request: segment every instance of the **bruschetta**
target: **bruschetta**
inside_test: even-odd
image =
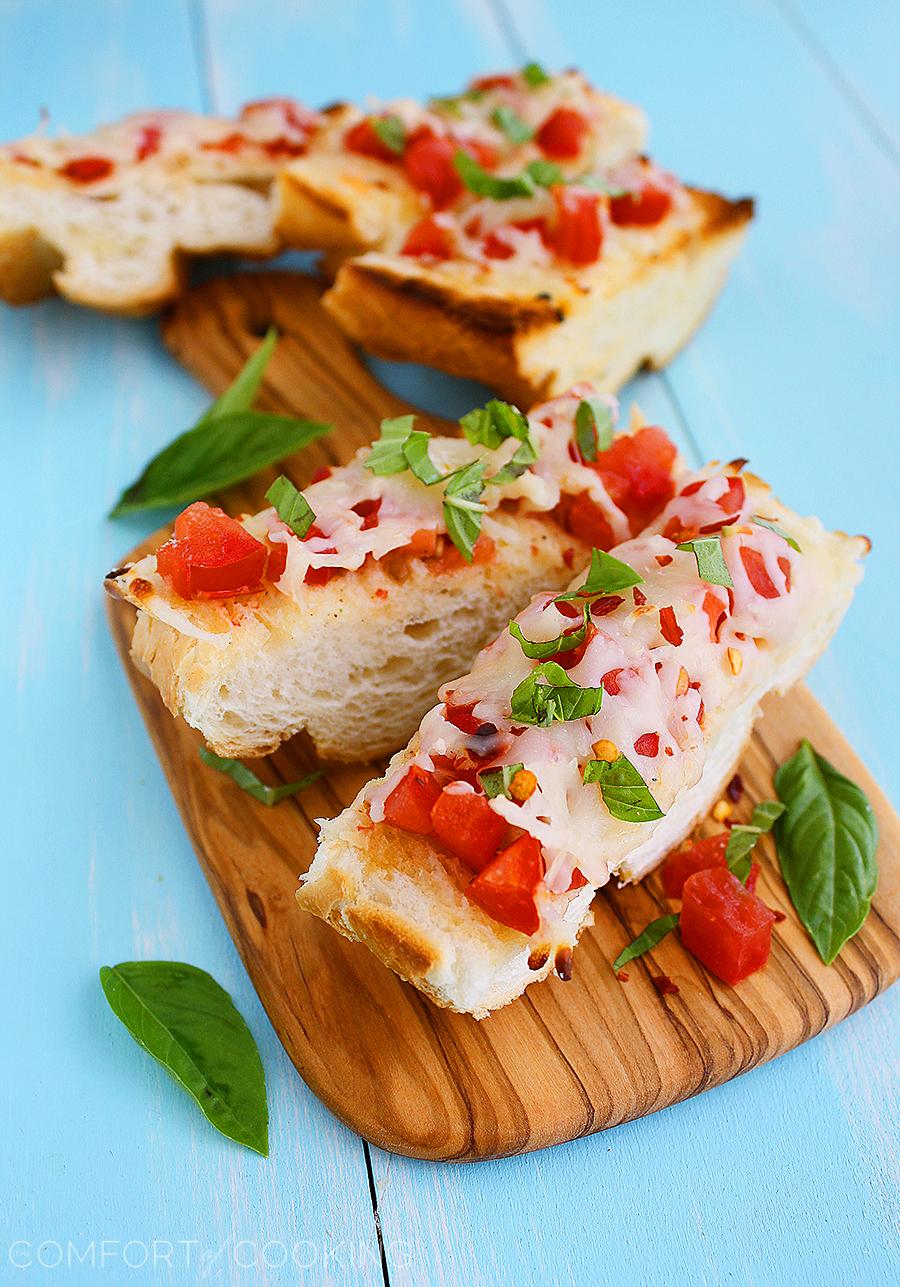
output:
[[[238,521],[199,501],[177,518],[173,535],[154,554],[108,575],[106,588],[139,608],[132,646],[133,660],[156,684],[169,708],[200,730],[211,748],[221,755],[258,756],[305,728],[322,756],[358,762],[398,749],[412,733],[440,683],[463,671],[479,647],[542,585],[561,589],[594,546],[608,548],[642,528],[670,498],[681,469],[675,448],[661,429],[634,421],[631,432],[613,436],[616,401],[583,384],[526,415],[496,400],[463,418],[461,438],[428,437],[408,415],[382,424],[379,440],[342,467],[323,471],[300,493],[285,479],[269,494],[273,507]]]
[[[825,530],[816,518],[800,518],[777,502],[767,487],[736,463],[706,468],[683,482],[657,519],[643,532],[593,560],[562,595],[551,588],[539,594],[478,657],[469,673],[445,686],[411,742],[339,817],[322,823],[318,852],[298,892],[299,905],[370,948],[382,961],[442,1006],[482,1017],[555,971],[568,978],[573,947],[589,919],[594,891],[609,881],[636,882],[659,862],[709,809],[730,775],[765,695],[796,683],[826,645],[849,603],[868,542]]]

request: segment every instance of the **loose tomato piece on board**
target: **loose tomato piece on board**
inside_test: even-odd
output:
[[[444,788],[433,807],[431,816],[434,831],[444,847],[475,872],[480,872],[496,854],[507,828],[506,822],[492,810],[485,797],[472,792]]]
[[[680,927],[681,940],[685,948],[720,978],[734,986],[767,963],[771,947],[771,929],[776,916],[756,895],[745,888],[733,873],[726,869],[717,868],[700,871],[688,877],[684,885]]]
[[[739,552],[746,573],[751,585],[757,594],[766,599],[773,599],[779,597],[780,592],[769,575],[763,555],[758,551],[748,546],[741,546]]]
[[[158,549],[156,556],[158,572],[183,599],[228,597],[258,589],[270,554],[267,547],[251,535],[242,525],[219,509],[202,502],[195,502],[176,518],[173,536]]]
[[[668,214],[672,207],[672,192],[664,184],[648,179],[639,189],[610,198],[610,216],[613,223],[619,226],[651,226],[657,224]]]
[[[454,239],[450,230],[437,223],[433,218],[427,217],[416,224],[410,229],[400,253],[407,256],[432,258],[438,260],[445,260],[453,257],[455,253]]]
[[[452,161],[460,145],[447,138],[424,134],[408,142],[403,158],[403,165],[409,179],[416,188],[428,195],[434,208],[440,210],[451,204],[462,193],[463,185]]]
[[[388,796],[385,802],[384,819],[388,824],[413,833],[428,834],[433,831],[431,812],[441,790],[433,774],[414,764]]]
[[[629,518],[632,534],[635,535],[655,517],[674,494],[672,466],[676,456],[676,448],[662,429],[647,425],[636,433],[615,438],[608,449],[599,453],[592,466],[599,474],[611,499]]]
[[[685,849],[675,851],[668,856],[662,870],[662,878],[664,891],[667,898],[674,899],[682,898],[685,881],[698,871],[727,867],[726,854],[730,833],[726,831],[713,836],[702,838]]]
[[[598,193],[557,184],[551,188],[556,210],[555,221],[546,231],[546,240],[558,256],[578,266],[594,263],[600,258],[603,240],[603,231],[600,214],[600,198]]]
[[[540,918],[534,896],[544,874],[544,865],[540,843],[533,837],[526,833],[496,856],[467,887],[466,895],[493,919],[526,935],[535,934],[540,926]]]
[[[534,139],[545,155],[555,160],[573,159],[579,155],[584,136],[590,126],[587,118],[580,112],[572,108],[559,107],[543,122]]]
[[[400,159],[399,155],[390,148],[381,138],[375,130],[372,118],[366,117],[349,128],[344,135],[344,146],[350,151],[387,162],[395,162]]]

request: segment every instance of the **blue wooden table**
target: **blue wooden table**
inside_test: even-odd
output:
[[[794,1053],[721,1089],[640,1122],[542,1154],[468,1168],[408,1162],[370,1148],[329,1116],[294,1073],[257,1001],[191,851],[103,623],[100,578],[153,522],[109,524],[103,513],[149,455],[195,417],[206,395],[166,357],[153,323],[114,321],[54,302],[0,316],[0,383],[4,413],[3,534],[4,824],[11,829],[0,924],[3,948],[0,1122],[0,1283],[57,1272],[76,1282],[653,1283],[875,1284],[899,1280],[900,989]],[[791,503],[876,541],[865,584],[838,639],[813,675],[813,687],[886,787],[897,786],[896,585],[900,202],[898,24],[890,3],[807,0],[636,0],[377,0],[0,0],[0,138],[31,131],[41,107],[74,131],[147,104],[230,111],[245,99],[285,91],[311,101],[453,89],[475,72],[536,57],[553,67],[579,63],[597,82],[645,105],[654,124],[654,154],[689,180],[759,197],[759,220],[713,319],[665,375],[644,377],[626,392],[677,433],[693,457],[746,455]],[[211,971],[234,996],[260,1043],[270,1086],[272,1156],[264,1161],[217,1136],[174,1083],[131,1042],[107,1008],[97,983],[98,965],[138,957],[186,959]],[[447,383],[395,370],[396,385],[437,402]]]

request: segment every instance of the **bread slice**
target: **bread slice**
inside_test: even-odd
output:
[[[798,681],[826,646],[850,602],[867,541],[825,531],[817,519],[802,519],[779,506],[762,483],[744,474],[750,510],[773,519],[797,539],[803,554],[789,555],[794,593],[802,596],[771,638],[766,638],[767,601],[748,600],[739,609],[761,635],[749,646],[749,637],[726,625],[712,655],[713,670],[703,696],[720,693],[696,719],[704,722],[690,771],[680,769],[677,751],[650,780],[666,814],[659,822],[616,822],[598,796],[578,799],[581,846],[560,868],[558,855],[548,865],[547,885],[555,866],[557,887],[566,891],[573,861],[582,864],[590,883],[572,892],[538,891],[541,927],[530,936],[499,923],[465,897],[473,873],[428,836],[414,834],[372,819],[383,815],[385,800],[411,761],[428,766],[427,748],[441,747],[435,731],[450,729],[433,710],[408,748],[394,757],[384,778],[369,784],[340,816],[322,823],[318,851],[296,897],[301,908],[322,918],[347,937],[362,942],[388,966],[442,1006],[481,1017],[519,996],[528,985],[548,977],[591,920],[590,905],[596,887],[614,874],[623,883],[639,880],[682,840],[707,811],[729,777],[767,692],[782,692]],[[645,624],[657,621],[653,604],[670,598],[678,605],[687,556],[662,554],[670,568],[647,576],[648,606],[622,609],[600,623],[604,633],[631,639],[639,662],[642,638],[665,665],[676,652]],[[452,685],[469,702],[510,651],[508,638],[481,655],[470,675]],[[644,568],[674,543],[649,534],[614,551]],[[605,707],[588,722],[587,738],[609,735],[609,720],[634,718],[627,695],[623,716],[608,693]],[[680,606],[687,644],[683,664],[692,670],[691,640],[703,638],[707,622],[692,636],[688,607]],[[658,533],[677,510],[677,497],[653,526]],[[500,761],[522,758],[522,737]],[[684,776],[666,786],[666,763]],[[517,805],[503,801],[504,817],[514,818]],[[570,791],[597,792],[597,787],[572,785]],[[733,659],[734,648],[746,658],[742,669]],[[555,726],[539,732],[552,744]]]
[[[269,257],[283,244],[275,231],[271,186],[280,167],[307,147],[319,119],[289,99],[248,105],[235,121],[181,112],[140,113],[82,136],[32,136],[0,149],[0,298],[11,304],[26,304],[55,291],[74,302],[110,312],[137,315],[153,312],[181,293],[186,256],[227,252]]]
[[[710,192],[688,189],[683,211],[655,227],[614,229],[608,234],[601,262],[577,273],[554,265],[523,266],[512,260],[476,265],[453,259],[440,264],[396,254],[370,253],[343,263],[323,303],[349,336],[374,353],[389,358],[416,361],[490,384],[504,397],[524,405],[559,392],[581,377],[613,392],[642,366],[663,367],[685,343],[708,313],[743,242],[754,208],[750,199],[733,202]]]

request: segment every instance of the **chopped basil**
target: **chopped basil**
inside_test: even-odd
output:
[[[250,406],[257,393],[277,339],[277,331],[271,327],[260,347],[253,353],[230,387],[222,394],[192,427],[175,438],[147,464],[138,479],[122,492],[109,516],[115,519],[134,512],[183,504],[211,494],[245,479],[303,447],[331,430],[330,424],[254,410]]]
[[[649,951],[656,946],[679,924],[679,913],[671,913],[651,922],[642,933],[633,940],[619,955],[613,963],[613,970],[618,973],[626,964]]]
[[[520,446],[505,466],[485,480],[493,485],[502,485],[520,476],[537,460],[538,450],[527,417],[512,405],[498,400],[491,400],[482,408],[476,409],[461,418],[460,423],[468,440],[475,445],[483,445],[492,450],[498,449],[507,438],[514,437],[520,441]]]
[[[405,442],[413,431],[415,416],[411,414],[382,420],[380,427],[380,435],[365,461],[365,467],[378,476],[391,475],[405,471],[409,465],[403,450]]]
[[[707,583],[733,587],[733,582],[722,552],[720,536],[702,536],[676,545],[677,550],[691,553],[695,556],[698,574],[701,580]]]
[[[527,85],[532,88],[536,88],[544,85],[550,83],[551,78],[539,63],[532,61],[525,65],[522,70],[521,74]]]
[[[484,460],[475,460],[449,477],[444,492],[443,512],[447,531],[460,553],[467,562],[472,563],[474,546],[480,534],[483,515],[486,507],[480,500],[484,487]]]
[[[407,438],[403,446],[403,453],[409,467],[416,478],[420,481],[429,486],[441,481],[445,477],[431,459],[429,453],[430,435],[424,431],[413,431]]]
[[[525,173],[515,176],[503,177],[492,174],[484,169],[465,151],[458,149],[453,158],[455,168],[467,189],[477,195],[498,200],[506,200],[516,197],[533,195],[535,188],[534,182],[529,175]]]
[[[542,158],[537,158],[529,163],[525,169],[525,174],[535,184],[542,187],[548,188],[554,185],[567,182],[564,172],[556,163]]]
[[[765,528],[780,536],[798,553],[802,553],[801,548],[795,539],[788,534],[773,521],[758,515],[753,515],[751,521],[756,524]]]
[[[547,728],[554,722],[565,722],[590,716],[597,713],[602,705],[603,687],[582,687],[572,681],[562,667],[551,661],[541,661],[516,688],[511,697],[511,718],[520,722]]]
[[[787,811],[776,821],[775,837],[783,875],[794,906],[825,964],[831,964],[848,940],[860,929],[868,914],[878,879],[876,859],[878,824],[866,793],[817,753],[805,738],[796,753],[779,767],[775,775],[775,788]]]
[[[270,807],[306,788],[323,775],[323,770],[318,770],[297,781],[276,787],[272,787],[265,784],[239,760],[216,755],[205,747],[200,746],[200,757],[204,764],[229,776],[243,790],[264,805]]]
[[[398,116],[391,114],[386,116],[371,118],[371,125],[376,135],[388,149],[398,155],[402,155],[406,145],[406,132],[403,122]]]
[[[458,117],[462,116],[460,103],[470,95],[457,95],[455,96],[442,96],[434,97],[429,100],[429,108],[434,111],[441,112]]]
[[[478,777],[486,796],[491,799],[503,796],[510,798],[509,789],[511,783],[516,774],[524,768],[523,763],[518,763],[480,771]]]
[[[493,122],[509,139],[512,143],[517,145],[528,141],[534,136],[535,130],[512,109],[504,104],[494,110],[491,117]]]
[[[589,607],[586,602],[583,606],[583,618],[581,626],[569,632],[547,641],[531,641],[525,637],[516,621],[509,621],[509,632],[519,643],[525,656],[531,659],[545,659],[575,649],[583,643],[586,637],[589,617]]]
[[[275,508],[278,515],[291,529],[295,535],[302,539],[307,535],[316,518],[314,511],[304,496],[285,475],[281,475],[273,483],[266,493],[266,498]]]
[[[731,828],[725,857],[728,867],[742,883],[746,884],[751,868],[750,855],[760,835],[771,830],[774,823],[784,811],[785,806],[777,801],[766,801],[755,806],[750,824],[737,824]]]
[[[614,428],[613,415],[607,403],[601,397],[585,398],[580,402],[575,415],[575,432],[577,444],[583,458],[588,461],[595,461],[599,453],[607,450],[612,445]]]
[[[584,766],[583,783],[599,783],[603,800],[611,815],[621,821],[640,823],[656,820],[664,816],[637,769],[621,752],[616,760],[611,762],[593,759]]]
[[[608,553],[595,547],[592,551],[590,568],[583,584],[575,590],[566,592],[556,596],[556,601],[563,601],[602,596],[643,583],[643,577],[627,564]]]
[[[609,184],[602,176],[594,174],[585,174],[574,180],[579,186],[587,187],[593,190],[599,191],[610,197],[619,197],[627,194],[629,190],[620,186]]]

